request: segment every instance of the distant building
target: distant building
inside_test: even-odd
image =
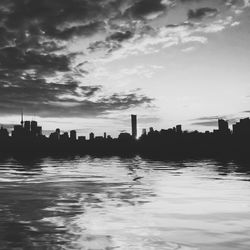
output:
[[[32,132],[36,132],[37,126],[37,121],[31,121],[31,130]]]
[[[176,133],[178,134],[182,134],[182,126],[181,125],[177,125],[176,128]]]
[[[131,115],[131,119],[132,131],[132,138],[135,139],[137,138],[137,116],[135,115]]]
[[[86,141],[86,137],[84,136],[79,136],[78,139],[79,142],[85,142]]]
[[[142,135],[146,135],[147,133],[146,129],[144,129],[146,128],[142,129]]]
[[[107,134],[108,133],[104,132],[104,139],[107,139]]]
[[[23,137],[24,135],[24,129],[22,125],[14,125],[14,130],[12,132],[12,137],[17,138]]]
[[[129,133],[120,133],[118,137],[118,140],[121,141],[130,141],[132,137],[134,140],[134,136],[133,138]]]
[[[175,135],[176,132],[176,127],[173,127],[172,130]]]
[[[31,124],[30,121],[26,121],[25,120],[24,125],[25,132],[30,132],[31,128]]]
[[[50,134],[49,138],[51,139],[49,140],[55,141],[59,141],[60,139],[60,129],[56,129],[56,131]]]
[[[250,136],[250,119],[248,118],[244,118],[246,119],[240,119],[240,122],[237,122],[237,123],[233,125],[233,133],[234,135],[243,136],[247,135]]]
[[[222,119],[219,119],[218,122],[218,130],[219,134],[226,135],[230,134],[230,130],[228,124],[228,122]]]
[[[76,130],[71,130],[70,133],[70,139],[74,141],[77,139],[77,135]]]
[[[97,136],[94,138],[96,142],[100,142],[104,140],[104,137],[100,136]]]
[[[60,137],[60,140],[64,141],[68,141],[69,140],[69,136],[68,132],[64,132]]]
[[[21,126],[22,128],[24,124],[23,117],[23,109],[21,112],[21,120],[20,124],[21,122]]]
[[[8,130],[4,128],[1,126],[0,131],[0,139],[5,139],[9,137],[9,135]]]
[[[94,140],[95,137],[93,132],[92,131],[89,135],[89,139],[90,141]]]

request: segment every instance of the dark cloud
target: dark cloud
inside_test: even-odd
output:
[[[79,36],[83,36],[87,37],[93,35],[99,31],[104,30],[104,23],[102,22],[96,21],[98,22],[94,22],[84,25],[76,26],[68,28],[66,28],[62,30],[57,29],[53,29],[49,30],[48,35],[52,37],[53,38],[65,40],[68,40],[74,37],[74,36],[78,37]]]
[[[51,53],[45,54],[39,53],[35,51],[24,51],[16,47],[7,47],[0,50],[0,69],[7,69],[10,71],[17,70],[21,70],[34,69],[42,73],[50,72],[63,71],[61,72],[69,71],[70,57],[63,55],[56,55]]]
[[[99,17],[103,13],[101,4],[105,1],[100,0],[100,4],[97,4],[97,1],[93,0],[92,1],[88,0],[73,0],[69,1],[65,0],[45,0],[41,1],[31,0],[22,1],[18,0],[11,0],[9,1],[5,1],[10,3],[9,11],[6,22],[7,27],[14,29],[19,28],[24,29],[31,26],[29,25],[33,23],[39,24],[40,29],[49,34],[62,25],[78,21],[87,21],[94,18],[93,16]]]
[[[210,127],[214,127],[218,126],[218,122],[213,120],[212,121],[208,121],[198,122],[192,123],[192,125],[205,126]]]
[[[188,13],[188,19],[201,19],[205,17],[213,17],[217,15],[218,11],[218,10],[214,8],[210,8],[206,7],[205,8],[201,8],[194,10],[189,10]]]
[[[31,113],[35,113],[44,116],[76,116],[97,115],[114,110],[127,109],[139,105],[150,104],[153,100],[138,93],[123,93],[100,97],[103,93],[103,88],[99,85],[84,86],[84,78],[89,72],[89,68],[83,53],[90,54],[99,50],[104,50],[107,55],[123,47],[123,43],[136,36],[142,38],[145,34],[153,36],[155,28],[150,26],[148,19],[153,19],[158,16],[169,11],[169,3],[176,1],[150,0],[14,0],[0,0],[0,114],[9,114],[19,113],[18,109],[22,107]],[[202,8],[189,11],[189,19],[200,19],[206,16],[216,15],[217,9]],[[75,38],[87,39],[82,42],[85,48],[78,48],[77,52],[71,53],[69,47],[80,47],[81,45],[75,45]],[[75,60],[81,54],[81,60]],[[76,80],[82,77],[80,83]]]
[[[130,31],[124,31],[126,32],[119,31],[112,34],[105,39],[105,41],[97,41],[89,45],[88,49],[90,52],[94,52],[100,50],[104,50],[108,54],[112,53],[113,51],[117,50],[122,47],[121,43],[124,41],[129,39],[133,37],[134,34]]]
[[[135,18],[147,18],[148,15],[160,12],[163,12],[167,10],[167,8],[165,4],[164,5],[162,0],[138,0],[140,1],[135,1],[135,4],[133,5],[128,9],[126,14],[130,15]]]
[[[19,109],[23,108],[27,114],[34,114],[51,117],[79,117],[100,115],[113,110],[121,110],[144,104],[148,104],[153,100],[137,93],[112,94],[108,96],[102,96],[102,86],[98,85],[87,86],[80,82],[74,80],[77,76],[89,74],[86,68],[86,62],[73,66],[74,59],[77,54],[71,54],[67,51],[65,43],[76,37],[89,37],[100,31],[105,31],[105,20],[121,15],[119,8],[124,5],[125,1],[101,0],[45,0],[41,1],[33,0],[2,0],[0,4],[0,114],[5,115],[19,113]],[[119,29],[105,39],[105,43],[119,43],[133,36],[130,30],[124,31]],[[60,76],[61,82],[47,80],[48,77],[55,79]],[[133,11],[138,14],[141,8],[139,3]],[[109,48],[114,50],[114,45]],[[147,9],[149,3],[146,1]],[[152,8],[156,9],[153,3]]]
[[[116,32],[111,35],[106,39],[109,40],[114,40],[120,42],[121,42],[130,38],[133,37],[133,33],[131,31],[128,31],[124,32]]]
[[[78,82],[69,82],[66,84],[52,83],[48,83],[44,80],[40,79],[33,79],[26,76],[26,79],[16,82],[0,81],[0,115],[18,114],[22,107],[27,115],[33,115],[34,114],[45,117],[84,117],[101,115],[114,110],[123,110],[140,105],[151,103],[152,99],[137,93],[114,94],[106,97],[97,97],[94,101],[90,98],[96,96],[96,93],[102,90],[102,86],[80,86]]]

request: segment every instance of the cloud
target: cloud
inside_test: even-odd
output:
[[[214,127],[218,126],[218,122],[216,121],[206,121],[202,122],[195,122],[191,124],[194,125],[203,126],[210,127]]]
[[[195,50],[195,47],[191,46],[193,47],[189,47],[182,49],[182,52],[186,52],[187,53]]]
[[[68,82],[67,84],[51,83],[46,83],[44,80],[27,78],[16,82],[0,81],[0,115],[7,115],[19,113],[19,112],[22,107],[27,115],[35,114],[44,117],[85,117],[102,115],[112,111],[124,110],[142,105],[149,105],[153,100],[137,92],[131,93],[117,93],[107,96],[96,95],[102,90],[102,86],[82,86],[77,82]]]
[[[69,56],[52,54],[52,53],[43,54],[35,51],[23,51],[22,49],[15,47],[6,47],[0,50],[0,61],[1,69],[9,70],[9,71],[33,69],[37,71],[36,72],[45,74],[51,72],[53,73],[57,71],[62,72],[69,71],[70,58]]]
[[[36,113],[42,116],[74,116],[97,115],[114,110],[129,109],[133,106],[150,104],[153,100],[149,97],[136,93],[132,93],[128,90],[124,93],[109,93],[99,84],[85,84],[85,77],[92,73],[92,69],[111,61],[140,54],[155,53],[172,46],[184,44],[191,48],[197,43],[205,44],[208,40],[205,34],[217,32],[237,24],[233,17],[218,15],[222,10],[218,8],[206,7],[205,0],[203,3],[204,7],[192,4],[192,9],[188,12],[191,6],[185,7],[185,20],[179,23],[166,24],[165,17],[175,8],[180,8],[189,4],[187,0],[82,0],[21,0],[1,0],[0,7],[0,114],[9,114],[19,113],[18,109],[23,106],[28,112]],[[125,70],[120,74],[131,75],[146,71],[137,67],[137,71]],[[225,1],[224,3],[239,10],[239,6],[230,1]],[[248,6],[249,1],[245,1],[244,7]],[[210,17],[206,22],[202,20]]]
[[[189,10],[188,13],[188,19],[201,19],[207,17],[215,17],[217,15],[218,11],[217,9],[205,7],[206,8],[201,8],[194,10]]]
[[[240,22],[238,21],[236,21],[230,24],[232,25],[230,26],[234,27],[240,25]]]
[[[163,13],[167,10],[167,1],[157,0],[138,0],[140,1],[135,1],[135,4],[130,7],[126,12],[127,15],[131,15],[134,18],[139,18],[152,19],[158,16]]]
[[[116,41],[121,42],[128,39],[132,37],[133,35],[131,31],[128,31],[124,32],[116,32],[109,36],[106,40],[111,41],[109,40],[113,41],[112,40]]]

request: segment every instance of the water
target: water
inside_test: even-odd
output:
[[[155,161],[147,160],[137,157],[128,159],[116,157],[107,158],[79,157],[60,159],[47,158],[25,161],[12,159],[0,160],[0,249],[87,249],[95,250],[104,249],[108,250],[115,249],[181,250],[204,249],[228,250],[233,249],[250,249],[250,166],[246,164],[242,165],[231,162],[219,162],[214,160],[168,161]]]

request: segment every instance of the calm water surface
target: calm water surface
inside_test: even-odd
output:
[[[30,161],[24,161],[12,159],[0,160],[0,249],[87,249],[91,250],[108,249],[147,249],[179,250],[200,249],[226,250],[237,249],[250,249],[250,166],[246,164],[237,164],[233,162],[220,162],[213,160],[193,161],[155,161],[147,160],[137,157],[128,159],[116,157],[109,158],[75,157],[61,159],[46,158]]]

